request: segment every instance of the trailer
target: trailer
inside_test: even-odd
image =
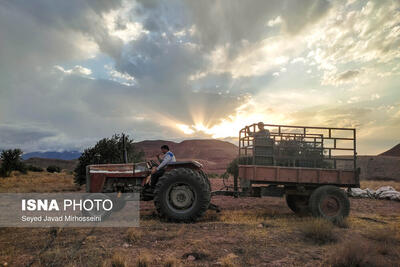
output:
[[[260,123],[247,126],[239,131],[238,172],[234,175],[233,188],[211,192],[210,182],[200,163],[195,161],[175,162],[166,166],[164,175],[160,178],[154,190],[149,190],[147,184],[152,168],[158,165],[152,160],[144,163],[92,165],[87,166],[87,175],[86,188],[88,193],[136,192],[141,194],[141,200],[148,201],[154,201],[158,214],[163,218],[175,221],[194,221],[203,215],[208,208],[216,209],[215,205],[211,204],[211,197],[218,195],[232,196],[238,198],[242,197],[285,196],[288,207],[296,213],[302,215],[308,214],[334,221],[347,217],[351,207],[344,188],[359,187],[359,170],[356,165],[356,129],[350,128],[337,128],[278,125]],[[124,206],[122,200],[114,199],[118,207]]]

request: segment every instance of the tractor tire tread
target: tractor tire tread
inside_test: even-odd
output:
[[[178,168],[167,172],[159,178],[154,191],[154,203],[158,214],[160,218],[165,219],[169,221],[180,222],[191,222],[195,221],[203,215],[207,211],[210,201],[211,196],[209,187],[204,179],[201,174],[192,170],[188,168]],[[168,184],[180,177],[185,177],[185,179],[192,179],[194,183],[198,185],[200,190],[197,197],[198,204],[194,203],[196,209],[189,214],[175,214],[167,209],[165,203],[163,203],[165,190],[167,190]]]

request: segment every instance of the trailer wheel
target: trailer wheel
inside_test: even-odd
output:
[[[309,213],[309,209],[308,205],[309,201],[309,196],[298,195],[290,194],[286,194],[286,202],[289,208],[295,213],[299,215],[306,215]]]
[[[210,201],[210,190],[209,186],[200,173],[186,168],[178,168],[165,173],[162,177],[160,177],[154,192],[155,195],[154,200],[155,206],[160,217],[164,218],[171,221],[187,222],[194,221],[205,213],[208,208]]]
[[[350,209],[350,203],[347,196],[343,190],[335,186],[325,185],[327,186],[322,186],[315,189],[310,198],[309,205],[310,210],[313,216],[317,217],[321,217],[329,220],[335,222],[340,220],[349,215]]]

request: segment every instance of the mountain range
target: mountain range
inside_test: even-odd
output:
[[[71,160],[77,159],[81,156],[81,152],[77,151],[64,151],[60,152],[52,151],[49,151],[45,152],[35,152],[25,153],[22,155],[22,159],[26,160],[32,158],[43,158],[52,159]]]

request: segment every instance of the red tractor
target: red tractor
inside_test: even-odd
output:
[[[145,183],[151,172],[152,167],[158,166],[157,162],[152,161],[134,164],[115,164],[91,165],[87,167],[86,186],[87,192],[94,193],[111,193],[115,192],[128,193],[140,193],[142,201],[149,201],[153,200],[158,213],[162,217],[174,221],[193,221],[202,216],[210,205],[211,192],[210,183],[207,176],[202,170],[202,165],[195,161],[175,162],[168,164],[165,168],[165,173],[159,179],[153,193],[146,190]],[[115,205],[120,209],[124,208],[125,203],[124,199],[115,198]]]

